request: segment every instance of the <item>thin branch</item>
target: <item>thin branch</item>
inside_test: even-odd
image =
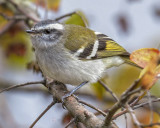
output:
[[[147,91],[148,101],[150,109],[151,116],[150,117],[150,124],[154,123],[153,122],[153,107],[152,102],[151,95],[149,91],[150,90]]]
[[[45,3],[44,7],[45,5],[44,18],[44,19],[48,19],[48,0],[44,0],[44,5]]]
[[[16,22],[16,20],[11,20],[13,21],[9,21],[8,24],[5,25],[0,31],[0,37],[2,35],[10,29]]]
[[[117,101],[118,103],[119,100],[117,96],[115,94],[110,88],[105,85],[105,83],[100,80],[98,82],[104,87],[106,91],[107,91],[112,95],[116,102]]]
[[[116,111],[122,107],[122,105],[126,104],[126,103],[130,97],[133,93],[129,94],[130,92],[134,90],[137,86],[139,82],[139,80],[136,80],[131,86],[131,87],[126,90],[122,95],[119,101],[115,104],[113,106],[108,113],[105,119],[105,125],[108,126],[110,125],[112,118],[116,112]]]
[[[126,105],[126,108],[130,114],[132,118],[135,125],[139,128],[141,128],[141,125],[136,116],[132,108],[128,105]]]
[[[115,119],[122,115],[126,113],[128,113],[128,111],[126,109],[113,116],[113,119]],[[139,108],[144,107],[144,106],[150,104],[147,102],[143,103],[137,105],[132,108],[133,110],[134,108],[134,110]],[[156,98],[158,99],[152,100],[152,104],[154,102],[160,102],[160,98]],[[131,105],[130,104],[130,106],[131,106]]]
[[[39,17],[34,17],[29,14],[31,13],[29,13],[24,9],[18,6],[16,2],[12,0],[6,0],[13,5],[17,10],[30,19],[36,22],[39,22],[41,20],[39,19],[37,18]]]
[[[11,86],[2,90],[0,90],[0,94],[1,93],[5,91],[8,91],[12,89],[13,89],[24,86],[28,85],[39,84],[44,84],[45,83],[44,79],[43,81],[29,82],[22,84]]]
[[[144,102],[146,103],[142,103],[133,107],[133,109],[136,109],[144,106],[149,104],[149,102]],[[156,98],[158,99],[152,100],[152,104],[154,102],[160,102],[160,98]]]
[[[73,14],[77,14],[79,17],[80,15],[80,17],[83,21],[85,25],[85,27],[88,27],[88,25],[85,19],[76,11],[69,13],[59,17],[54,20],[57,21],[58,21],[66,17],[72,16]]]
[[[158,122],[156,123],[154,123],[146,125],[141,125],[141,128],[150,127],[154,127],[152,126],[159,125],[160,127],[160,123]]]
[[[107,116],[107,114],[101,110],[95,107],[94,106],[87,103],[83,101],[79,100],[79,102],[95,110],[100,113],[104,116]]]
[[[65,128],[69,128],[67,127],[69,126],[74,122],[76,121],[76,118],[73,118],[65,127]]]
[[[76,14],[75,10],[74,12],[69,13],[59,17],[54,20],[57,21],[58,21],[66,17],[68,17],[74,14]]]
[[[22,15],[16,15],[11,17],[4,14],[0,12],[0,17],[1,15],[4,19],[9,20],[25,20],[26,18],[26,16]]]
[[[33,128],[33,127],[41,118],[51,107],[57,103],[57,101],[53,101],[52,103],[48,105],[48,106],[37,118],[31,125],[29,128]]]

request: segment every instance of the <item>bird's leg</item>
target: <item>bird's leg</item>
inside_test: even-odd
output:
[[[64,99],[70,96],[80,88],[87,83],[89,82],[87,81],[80,84],[80,85],[75,88],[70,92],[66,94],[62,97],[62,101],[63,103]]]

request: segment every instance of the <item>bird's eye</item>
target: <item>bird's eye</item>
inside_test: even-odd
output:
[[[47,30],[44,30],[45,35],[46,34],[50,34],[51,32],[52,31],[45,29]]]

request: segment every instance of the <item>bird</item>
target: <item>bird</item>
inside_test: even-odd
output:
[[[64,84],[69,84],[75,86],[77,86],[76,89],[69,94],[70,95],[76,91],[79,88],[87,83],[93,83],[102,78],[107,69],[114,66],[118,66],[124,63],[127,63],[132,65],[137,66],[136,64],[129,59],[130,53],[128,52],[121,46],[108,36],[99,32],[94,31],[88,28],[82,26],[71,24],[65,24],[57,22],[58,21],[47,19],[49,20],[44,20],[37,23],[29,30],[25,31],[31,35],[32,44],[35,52],[36,59],[40,68],[45,76]]]

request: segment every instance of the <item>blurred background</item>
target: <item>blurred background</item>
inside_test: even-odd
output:
[[[23,5],[20,7],[30,7],[30,9],[36,11],[41,19],[53,19],[74,11],[79,11],[88,23],[90,28],[94,30],[105,34],[109,36],[131,53],[135,50],[142,48],[155,48],[159,49],[160,45],[160,0],[84,0],[47,0],[49,1],[41,0],[15,0],[16,3]],[[34,54],[29,36],[24,31],[29,28],[22,22],[18,21],[14,22],[10,19],[6,20],[2,14],[3,13],[9,17],[13,17],[17,13],[12,6],[8,5],[5,0],[0,0],[0,74],[0,89],[13,85],[33,81],[43,80],[41,73],[37,73],[30,68],[35,60]],[[0,94],[0,128],[27,128],[52,101],[52,97],[42,85],[34,85],[16,89],[11,91]],[[121,65],[123,66],[113,68],[106,71],[106,77],[102,80],[119,96],[139,77],[140,70],[134,67],[126,65]],[[78,94],[81,99],[103,110],[109,108],[114,102],[113,98],[100,86],[97,83],[92,85],[81,88]],[[55,127],[60,128],[64,127],[70,118],[66,110],[61,107],[61,104],[57,104],[50,109],[35,126],[35,128],[51,128]],[[149,116],[149,109],[144,110],[138,109],[138,112],[146,113],[145,118],[138,115],[138,119],[144,123],[147,123]],[[152,94],[160,97],[160,87],[158,82],[151,90]],[[120,128],[125,128],[125,121],[123,116],[114,120]],[[78,19],[72,17],[64,20],[69,23],[76,22]],[[131,125],[131,121],[128,121],[130,128],[135,127]],[[9,25],[13,25],[10,29],[6,29]],[[155,116],[154,120],[159,120],[159,117]],[[73,88],[68,85],[69,90]],[[92,109],[88,108],[92,111]]]

